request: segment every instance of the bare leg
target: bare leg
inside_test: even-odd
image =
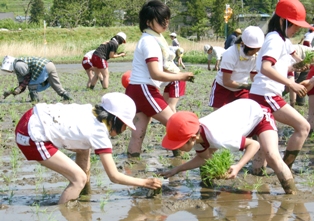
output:
[[[309,109],[308,113],[308,117],[307,119],[310,125],[311,130],[313,130],[314,128],[314,95],[309,95],[308,100]]]
[[[85,70],[88,77],[87,89],[88,88],[90,88],[92,79],[94,75],[93,70],[93,68],[89,68],[91,69]]]
[[[85,172],[72,160],[60,151],[57,151],[54,156],[53,156],[47,160],[43,161],[39,161],[40,164],[60,174],[61,174],[68,179],[70,183],[69,184],[66,188],[61,195],[59,202],[59,204],[62,204],[67,202],[71,200],[74,200],[78,198],[81,191],[84,187],[86,183],[87,178]]]
[[[295,186],[293,177],[291,171],[287,165],[283,160],[280,155],[278,147],[278,136],[277,132],[272,130],[262,132],[259,136],[258,139],[261,145],[261,147],[264,151],[267,162],[272,169],[273,169],[277,176],[285,192],[289,194],[295,194],[297,190]]]
[[[87,179],[86,184],[81,193],[82,194],[84,195],[89,194],[91,193],[90,176],[90,156],[91,150],[89,149],[87,150],[75,150],[76,154],[76,161],[75,161],[78,166],[86,173]]]
[[[166,101],[173,112],[174,113],[176,113],[176,107],[179,100],[179,98],[171,98],[169,97],[169,93],[164,93],[163,96],[165,100]]]
[[[109,69],[107,68],[103,69],[99,69],[101,73],[102,77],[103,75],[103,80],[102,85],[103,89],[107,89],[109,85]]]

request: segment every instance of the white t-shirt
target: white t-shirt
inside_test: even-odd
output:
[[[259,52],[257,58],[256,67],[258,74],[254,76],[254,81],[251,86],[250,93],[265,96],[281,96],[284,89],[284,85],[280,83],[269,78],[260,72],[260,70],[262,63],[262,58],[266,56],[266,57],[270,57],[276,61],[272,68],[276,70],[280,74],[287,78],[288,68],[291,64],[291,55],[295,50],[290,40],[288,39],[283,40],[283,39],[278,33],[274,31],[267,34],[264,43]]]
[[[151,77],[147,66],[146,59],[155,57],[158,58],[158,66],[161,71],[163,71],[163,60],[161,48],[158,43],[156,39],[152,36],[146,33],[143,33],[140,40],[139,41],[134,52],[132,67],[132,74],[130,78],[130,84],[146,84],[154,86],[158,88],[165,82],[154,80]]]
[[[217,83],[231,91],[238,91],[242,89],[238,89],[224,86],[223,83],[223,72],[228,73],[226,74],[231,74],[231,80],[235,81],[239,83],[248,83],[248,80],[250,76],[250,73],[256,73],[256,55],[250,56],[246,56],[243,51],[243,47],[240,47],[240,45],[236,44],[228,48],[225,52],[220,64],[220,69],[217,73],[216,78]]]
[[[307,41],[311,43],[313,41],[314,37],[314,31],[310,32],[306,32],[304,36],[304,41]]]
[[[51,141],[57,148],[76,149],[94,149],[96,154],[103,153],[112,153],[112,144],[109,138],[109,133],[106,125],[98,121],[92,112],[92,105],[90,104],[81,105],[77,104],[64,104],[60,103],[54,104],[38,103],[33,109],[33,114],[29,120],[28,129],[29,134],[32,140],[36,142],[45,141]]]
[[[92,50],[88,52],[83,56],[89,59],[91,59],[93,54],[95,50]]]
[[[216,60],[220,60],[223,54],[226,50],[224,48],[220,47],[218,47],[214,46],[212,50],[212,53],[210,54],[208,54],[208,60],[211,60],[213,56]]]
[[[263,118],[264,114],[263,110],[259,104],[253,100],[249,99],[239,99],[225,105],[219,109],[204,117],[199,119],[201,125],[203,126],[207,141],[209,142],[210,148],[227,148],[233,151],[237,151],[243,148],[245,143],[244,142],[246,137],[250,134]],[[205,148],[199,144],[198,144],[193,147],[197,152],[201,152],[205,150]]]

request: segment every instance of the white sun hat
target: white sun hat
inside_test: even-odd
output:
[[[177,37],[177,34],[175,33],[171,33],[170,36],[175,37]]]
[[[213,48],[212,47],[211,45],[205,45],[204,48],[204,52],[207,53],[209,49]]]
[[[136,130],[136,128],[134,124],[133,125],[133,120],[135,116],[136,112],[136,107],[134,102],[130,97],[125,94],[117,92],[111,92],[113,93],[108,93],[102,96],[101,103],[100,105],[108,112],[116,116],[117,117],[128,126],[134,130]]]
[[[5,56],[2,62],[2,64],[1,69],[5,71],[9,71],[12,72],[13,70],[13,63],[15,59],[15,57],[9,56]]]
[[[261,48],[261,47],[264,42],[265,35],[261,29],[257,26],[248,26],[243,32],[241,37],[244,44],[249,47],[252,48]]]
[[[124,43],[126,43],[126,39],[127,37],[125,33],[124,32],[120,32],[115,35],[122,37],[124,41]]]

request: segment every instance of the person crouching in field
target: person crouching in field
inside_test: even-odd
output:
[[[25,91],[26,87],[28,87],[31,101],[35,102],[39,102],[39,97],[38,92],[44,91],[51,86],[64,100],[73,100],[69,93],[62,87],[55,65],[49,60],[45,58],[37,57],[21,57],[17,58],[10,56],[5,56],[2,65],[1,69],[4,71],[16,74],[19,84],[20,85],[11,90],[3,93],[4,99],[11,95],[11,94],[15,96]]]
[[[228,171],[228,178],[231,179],[235,178],[240,170],[255,154],[261,146],[267,154],[267,161],[269,165],[275,172],[286,194],[295,194],[297,190],[294,181],[292,173],[281,157],[278,148],[278,136],[275,121],[269,109],[262,106],[250,99],[239,99],[229,103],[212,113],[204,117],[199,119],[194,113],[185,111],[178,112],[171,116],[166,125],[166,134],[162,141],[162,146],[167,149],[172,150],[178,149],[182,151],[189,152],[194,147],[196,155],[193,159],[183,164],[168,171],[160,173],[166,177],[170,177],[182,171],[190,170],[204,165],[206,160],[212,157],[213,152],[220,148],[227,148],[234,151],[240,150],[245,152],[237,164],[231,166]],[[259,142],[249,138],[257,134]]]
[[[71,200],[76,200],[84,187],[88,183],[90,175],[90,149],[94,150],[99,156],[103,166],[108,176],[112,182],[125,185],[141,186],[154,189],[161,187],[161,181],[155,178],[143,179],[130,177],[118,172],[112,156],[112,145],[109,136],[113,137],[122,133],[128,127],[135,130],[133,120],[136,110],[134,102],[126,95],[121,93],[113,92],[104,95],[101,100],[101,104],[93,106],[90,104],[78,105],[80,104],[64,104],[60,103],[54,104],[39,103],[25,113],[20,120],[16,127],[15,134],[15,139],[18,146],[25,156],[27,160],[36,160],[42,165],[62,175],[69,180],[69,184],[60,196],[59,204],[65,203]],[[58,149],[63,148],[76,152],[76,163]]]
[[[94,75],[91,81],[90,85],[90,89],[93,89],[98,79],[100,74],[102,75],[103,79],[102,85],[103,89],[107,89],[109,85],[109,74],[108,63],[107,61],[111,58],[115,58],[122,57],[126,55],[125,52],[123,52],[118,54],[116,53],[119,46],[126,42],[126,35],[124,32],[120,32],[115,35],[115,36],[111,38],[111,40],[103,43],[96,49],[92,56],[91,60],[92,66],[93,64],[95,74]]]
[[[94,68],[91,61],[92,56],[95,51],[96,50],[92,50],[88,52],[87,52],[84,56],[82,60],[82,65],[88,77],[87,88],[90,88],[92,79],[94,75]],[[103,77],[100,72],[98,76],[101,85],[103,85]]]

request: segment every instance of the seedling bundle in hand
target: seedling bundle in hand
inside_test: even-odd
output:
[[[294,65],[293,63],[293,68],[297,70],[298,71],[303,71],[308,69],[311,64],[314,64],[314,51],[309,51],[305,52],[305,59],[304,57],[303,61],[295,63]]]
[[[223,179],[227,178],[228,174],[228,170],[230,166],[234,164],[234,157],[232,153],[227,149],[223,148],[218,150],[213,154],[211,159],[206,160],[206,164],[202,166],[200,171],[201,173],[202,181],[206,184],[211,183],[213,179]]]
[[[195,77],[197,75],[201,73],[203,71],[201,70],[203,69],[199,68],[193,66],[189,69],[192,69],[189,71],[193,72],[194,76],[190,77],[191,78],[187,81],[194,83]]]

